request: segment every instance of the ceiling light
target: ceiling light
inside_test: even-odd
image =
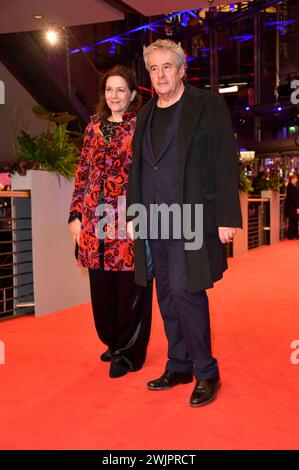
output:
[[[237,82],[233,83],[228,83],[228,86],[243,86],[248,85],[248,82]]]
[[[238,92],[238,86],[230,86],[232,87],[219,88],[219,93],[231,93]]]
[[[58,35],[56,31],[54,30],[48,30],[46,34],[47,41],[52,45],[55,45],[57,43],[58,39]]]

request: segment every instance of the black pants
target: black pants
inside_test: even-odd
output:
[[[205,289],[195,293],[189,293],[187,286],[187,275],[183,240],[149,240],[150,248],[152,255],[159,307],[163,318],[165,331],[168,341],[168,360],[166,369],[179,372],[185,372],[193,370],[197,380],[214,378],[218,376],[218,367],[216,359],[212,356],[211,351],[210,324],[208,298]]]
[[[95,325],[100,340],[109,347],[112,351],[125,357],[130,363],[133,369],[137,369],[141,368],[145,360],[147,347],[150,334],[152,302],[152,282],[149,283],[147,288],[137,286],[134,281],[134,271],[113,271],[95,270],[89,269],[90,286],[92,307]]]
[[[288,218],[288,224],[287,237],[290,239],[298,238],[298,216],[299,215],[295,214],[293,216]]]

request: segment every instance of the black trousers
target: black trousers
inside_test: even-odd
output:
[[[195,293],[188,292],[184,247],[184,242],[180,240],[170,239],[166,240],[148,240],[153,260],[154,273],[156,280],[157,293],[160,310],[163,318],[165,331],[168,341],[168,361],[166,367],[170,371],[184,372],[193,370],[197,380],[215,378],[219,375],[217,361],[211,354],[210,321],[208,299],[205,289]]]
[[[289,239],[298,238],[298,216],[299,215],[295,214],[293,216],[288,218],[288,225],[287,236]]]
[[[146,351],[150,335],[152,303],[152,282],[150,282],[147,288],[137,286],[134,281],[134,271],[109,271],[89,269],[89,276],[92,307],[95,325],[99,339],[111,349],[115,353],[119,354],[126,358],[130,363],[133,369],[137,370],[142,367],[146,357]]]

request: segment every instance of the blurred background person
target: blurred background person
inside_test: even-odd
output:
[[[298,181],[298,177],[296,173],[291,173],[289,177],[289,181],[287,187],[285,206],[285,214],[288,219],[288,223],[287,238],[290,239],[298,239],[298,224],[299,202],[299,191],[297,185]]]

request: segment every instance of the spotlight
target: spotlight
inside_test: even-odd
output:
[[[52,29],[52,30],[47,31],[46,36],[47,40],[52,46],[56,44],[58,40],[58,36],[57,31],[56,31]]]

